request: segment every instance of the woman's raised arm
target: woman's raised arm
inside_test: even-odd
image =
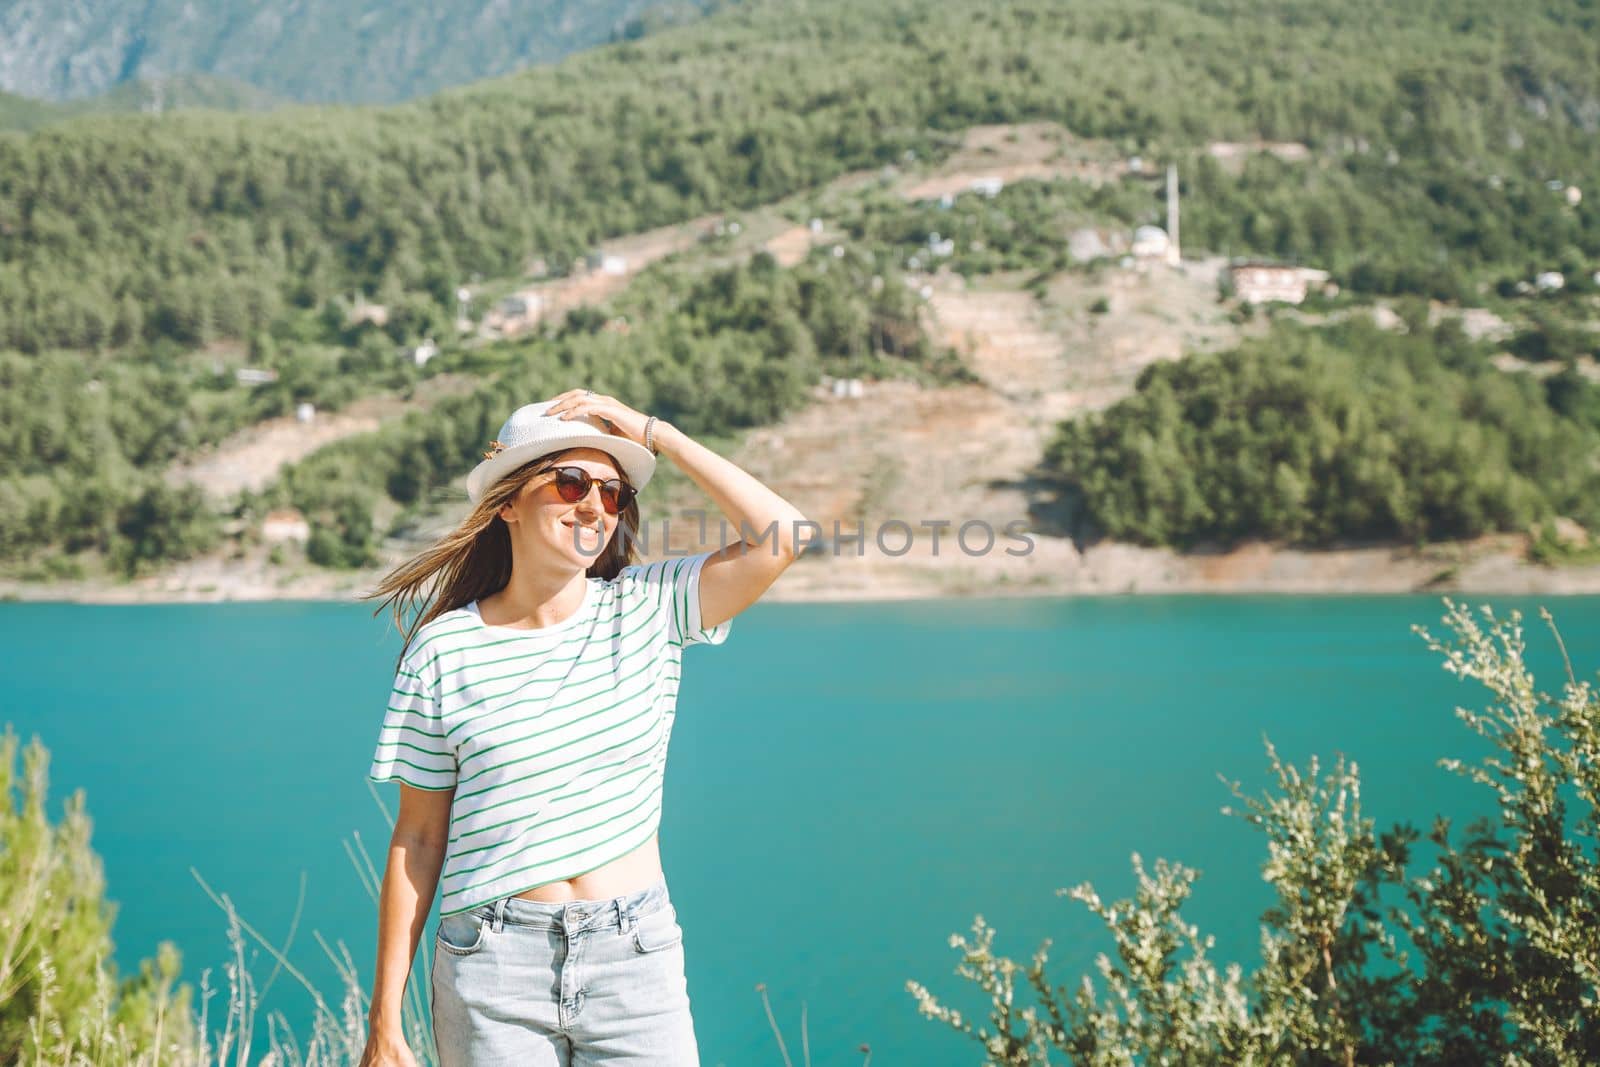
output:
[[[710,628],[730,619],[756,601],[801,552],[800,527],[815,528],[797,508],[743,469],[697,442],[668,422],[654,417],[650,444],[662,455],[667,456],[712,499],[741,537],[709,557],[700,574],[700,611],[703,627]],[[574,388],[556,396],[546,413],[564,418],[592,417],[613,433],[644,445],[645,430],[652,418],[607,395]]]
[[[797,557],[801,549],[799,529],[809,521],[794,505],[737,465],[690,438],[675,427],[658,419],[653,433],[659,448],[713,500],[741,537],[708,558],[699,576],[701,626],[709,629],[734,616],[756,601]]]

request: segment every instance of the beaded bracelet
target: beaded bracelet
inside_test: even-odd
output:
[[[652,443],[653,426],[657,418],[652,415],[647,420],[644,433],[644,445],[654,455],[659,455]]]

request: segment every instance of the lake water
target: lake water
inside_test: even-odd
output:
[[[857,1064],[867,1042],[875,1065],[982,1062],[978,1044],[917,1013],[905,980],[915,978],[976,1022],[987,1014],[976,986],[954,973],[961,956],[946,940],[981,915],[998,930],[994,949],[1022,962],[1049,936],[1053,984],[1070,986],[1112,942],[1081,905],[1054,890],[1090,880],[1107,900],[1132,894],[1131,852],[1183,861],[1203,872],[1186,914],[1218,937],[1218,959],[1257,959],[1257,916],[1269,901],[1260,836],[1218,809],[1230,799],[1219,772],[1257,793],[1268,784],[1263,734],[1292,762],[1344,752],[1360,761],[1366,809],[1380,824],[1485,811],[1479,791],[1435,766],[1437,758],[1480,751],[1452,707],[1484,705],[1482,689],[1449,676],[1409,626],[1419,622],[1443,637],[1439,597],[968,599],[910,603],[757,605],[736,620],[727,644],[687,651],[660,838],[666,875],[684,929],[689,990],[705,1065],[782,1063],[756,984],[765,984],[794,1064],[801,1064],[801,1002],[814,1064]],[[51,747],[52,819],[69,790],[84,789],[117,914],[117,961],[129,972],[166,937],[183,949],[186,981],[228,960],[224,917],[190,873],[193,867],[261,932],[283,939],[304,873],[307,900],[291,959],[333,997],[338,982],[310,932],[345,943],[370,984],[377,914],[344,850],[358,833],[381,872],[388,830],[364,777],[390,685],[399,635],[368,607],[311,601],[229,605],[100,606],[0,603],[2,719]],[[1525,613],[1533,664],[1553,690],[1559,659],[1535,606],[1551,606],[1579,671],[1592,678],[1600,656],[1600,598],[1459,597]],[[303,1029],[311,1014],[306,994],[281,974],[266,999]]]

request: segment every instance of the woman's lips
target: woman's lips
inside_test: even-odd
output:
[[[597,543],[603,538],[603,531],[596,524],[582,524],[564,519],[562,524],[570,528],[575,528],[581,531],[577,536],[580,542],[587,541],[591,543]]]

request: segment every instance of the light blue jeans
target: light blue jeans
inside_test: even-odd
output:
[[[545,903],[510,896],[443,919],[438,923],[431,976],[432,1020],[440,1067],[586,1067],[590,1065],[655,1065],[659,1067],[700,1067],[684,971],[683,933],[663,879],[641,890],[611,899]]]

